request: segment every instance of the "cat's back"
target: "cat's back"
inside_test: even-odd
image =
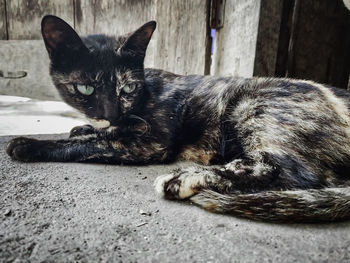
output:
[[[304,80],[277,78],[257,78],[252,80],[250,91],[251,96],[247,95],[263,107],[272,111],[275,109],[281,113],[290,114],[290,118],[307,118],[309,117],[313,119],[334,117],[334,121],[339,120],[341,123],[350,125],[350,94],[348,91],[322,84],[311,81]]]
[[[330,134],[335,129],[341,129],[343,134],[350,138],[350,94],[348,91],[305,80],[269,78],[254,78],[249,80],[249,83],[239,87],[239,98],[234,97],[235,105],[233,109],[233,114],[239,119],[243,116],[250,116],[249,119],[259,119],[259,122],[263,125],[273,126],[277,128],[290,126],[291,131],[298,129],[305,131],[319,131],[319,135],[323,131]]]

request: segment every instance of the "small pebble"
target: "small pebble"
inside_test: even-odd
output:
[[[139,212],[142,216],[143,215],[151,216],[153,214],[151,212],[147,212],[141,209]]]
[[[4,213],[5,216],[10,216],[12,214],[12,210],[10,209],[6,209]]]

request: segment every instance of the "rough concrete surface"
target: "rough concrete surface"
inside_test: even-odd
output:
[[[350,223],[325,224],[321,225],[283,225],[254,222],[225,215],[212,214],[188,203],[174,202],[161,199],[155,193],[152,185],[156,176],[171,171],[174,167],[192,165],[188,163],[179,163],[171,165],[159,165],[139,167],[67,163],[21,163],[12,161],[5,153],[5,146],[10,137],[0,137],[0,262],[232,262],[350,262]],[[55,138],[63,135],[51,135],[35,137],[39,138]]]
[[[87,122],[83,115],[78,112],[67,104],[61,101],[47,101],[32,99],[24,97],[0,95],[0,136],[9,135],[43,134],[64,133],[68,133],[73,127],[86,124]]]

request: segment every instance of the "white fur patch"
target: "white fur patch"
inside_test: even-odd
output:
[[[197,187],[206,185],[206,181],[204,176],[202,174],[198,174],[194,175],[190,174],[186,176],[180,176],[179,181],[180,179],[181,183],[179,190],[179,195],[180,199],[184,199],[193,196],[197,191],[196,189]]]
[[[89,122],[96,128],[108,128],[110,126],[110,122],[107,120],[100,119],[102,120],[89,119]]]
[[[165,174],[167,175],[163,175],[159,176],[155,179],[154,186],[157,193],[163,196],[164,196],[164,185],[169,181],[174,178],[175,175],[173,174]]]
[[[165,184],[175,178],[177,178],[176,183],[172,186],[176,192],[178,190],[178,199],[185,199],[190,197],[197,193],[199,187],[206,187],[209,181],[215,181],[215,175],[210,171],[202,170],[195,167],[189,167],[181,170],[180,177],[176,174],[169,174],[157,177],[154,184],[156,192],[164,196],[164,188]]]

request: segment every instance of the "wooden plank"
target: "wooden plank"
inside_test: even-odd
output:
[[[323,83],[327,83],[339,87],[347,88],[350,69],[350,13],[345,7],[341,0],[327,1],[328,0],[312,1],[305,1],[299,0],[300,5],[298,19],[295,24],[295,33],[293,39],[293,57],[288,58],[289,62],[288,76],[292,77],[310,79]]]
[[[258,31],[255,55],[254,70],[253,76],[275,76],[280,32],[282,14],[283,0],[270,0],[268,1],[261,1],[260,11],[260,15],[258,27]]]
[[[293,18],[293,13],[295,1],[293,0],[283,0],[282,14],[280,28],[278,48],[276,62],[275,76],[280,77],[285,77],[286,75],[288,63],[289,46],[291,35],[292,22]]]
[[[74,0],[75,14],[75,28],[79,34],[83,35],[92,34],[104,34],[117,36],[132,32],[145,23],[151,20],[155,20],[156,14],[156,0],[142,0],[134,1],[117,0],[113,1],[105,0]],[[153,52],[156,40],[156,35],[159,33],[155,33],[148,47],[145,65],[149,67],[153,67]]]
[[[55,87],[52,83],[49,74],[49,59],[44,44],[42,40],[2,40],[0,43],[0,70],[4,73],[1,75],[9,75],[9,71],[13,75],[17,72],[25,71],[27,74],[25,77],[16,79],[0,77],[0,95],[14,95],[40,99],[56,100],[60,99]]]
[[[0,0],[0,40],[5,40],[7,39],[6,22],[6,11],[5,0]]]
[[[8,35],[9,39],[41,39],[40,25],[42,17],[47,14],[57,15],[69,23],[73,26],[74,24],[73,13],[73,0],[62,0],[58,1],[52,0],[6,0],[8,23]]]
[[[256,49],[260,11],[260,6],[261,0],[226,0],[224,24],[223,28],[219,29],[216,34],[214,46],[214,51],[211,68],[211,74],[216,75],[230,75],[248,77],[252,77],[254,72],[255,55]]]
[[[181,0],[175,0],[173,1],[157,1],[157,16],[158,26],[155,62],[155,67],[161,68],[167,70],[180,74],[205,74],[205,69],[207,52],[208,36],[208,11],[207,9],[208,1],[198,0],[185,1]]]
[[[119,0],[113,1],[103,0],[99,1],[93,0],[75,0],[75,27],[78,33],[83,34],[92,34],[101,33],[113,35],[119,35],[134,31],[136,29],[144,23],[151,20],[157,20],[157,28],[148,47],[145,63],[145,67],[156,67],[182,74],[194,73],[203,74],[205,63],[205,50],[207,31],[207,1],[200,0],[190,1],[183,1],[179,0],[173,1],[146,0],[134,1],[129,1]]]
[[[155,0],[146,0],[132,1],[118,0],[114,1],[106,0],[74,0],[75,10],[75,27],[78,33],[86,35],[87,34],[98,34],[102,33],[112,35],[121,35],[133,31],[144,23],[155,19]]]

